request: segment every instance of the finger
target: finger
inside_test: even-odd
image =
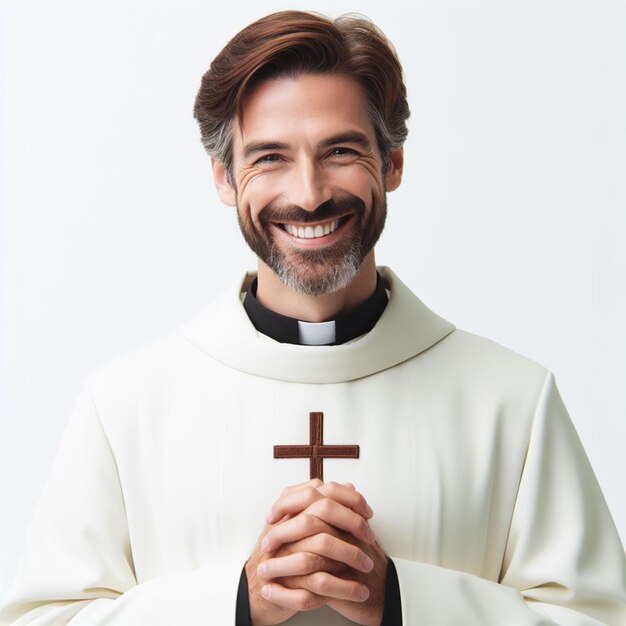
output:
[[[350,482],[349,486],[331,481],[317,488],[319,492],[361,515],[369,520],[373,515],[373,511],[362,494],[358,492],[354,486]]]
[[[314,489],[324,484],[321,480],[316,478],[305,482],[285,487],[277,501],[279,501],[290,494],[297,491],[308,488],[309,489]],[[283,518],[284,514],[277,513],[273,515],[273,505],[272,507],[265,517],[266,522],[269,524],[275,523]]]
[[[261,543],[261,547],[263,551],[268,552],[275,550],[284,544],[298,541],[305,538],[316,534],[325,532],[332,533],[332,528],[322,520],[315,516],[307,513],[302,513],[294,517],[270,528],[269,532],[266,534]]]
[[[315,487],[306,483],[296,489],[286,488],[279,499],[274,503],[266,516],[266,523],[272,524],[278,521],[288,514],[294,515],[300,513],[316,500],[324,497]]]
[[[318,596],[326,598],[329,601],[336,600],[347,600],[355,602],[364,602],[369,596],[369,589],[361,583],[355,581],[343,579],[326,572],[319,571],[314,573],[301,576],[290,577],[283,580],[284,584],[291,588],[295,587],[307,590]]]
[[[285,487],[281,493],[281,497],[293,491],[298,490],[306,486],[315,488],[319,487],[324,484],[322,480],[318,478],[315,478],[308,481],[292,485]]]
[[[363,518],[332,501],[320,501],[317,510],[312,510],[316,503],[306,511],[290,519],[272,527],[261,542],[261,549],[265,552],[271,552],[283,545],[292,543],[322,533],[333,535],[343,530],[360,540],[370,544],[377,540],[374,532]]]
[[[358,539],[369,544],[376,541],[376,535],[364,518],[343,506],[326,498],[315,502],[304,512],[271,528],[262,541],[261,547],[266,553],[278,549],[282,544],[291,543],[321,533],[333,534],[337,529],[346,531]]]
[[[373,512],[363,496],[355,490],[335,482],[324,483],[317,487],[312,486],[312,480],[298,488],[283,492],[282,496],[275,502],[266,518],[268,524],[275,523],[287,514],[297,514],[304,510],[317,500],[327,497],[354,511],[367,519],[373,517]]]
[[[305,513],[315,516],[330,525],[337,528],[348,532],[358,539],[366,543],[370,544],[377,540],[374,532],[370,527],[366,519],[352,510],[329,498],[324,498],[315,502],[306,509]]]
[[[298,552],[281,557],[269,559],[261,563],[257,568],[257,573],[261,578],[270,579],[279,578],[289,576],[303,575],[323,570],[327,571],[330,567],[332,560],[320,555],[310,552]]]
[[[322,533],[287,546],[294,551],[286,556],[279,556],[263,561],[257,569],[257,573],[264,578],[276,578],[284,576],[301,575],[321,570],[328,571],[338,563],[342,563],[358,571],[366,573],[371,571],[374,566],[372,559],[358,547],[325,533]]]
[[[331,600],[326,598],[318,596],[310,591],[302,588],[291,589],[274,582],[265,584],[261,589],[261,593],[264,598],[277,605],[286,608],[298,611],[306,611],[315,609],[325,605]]]

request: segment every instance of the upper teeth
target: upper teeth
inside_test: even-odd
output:
[[[305,227],[288,224],[284,224],[284,227],[287,232],[293,236],[300,238],[317,238],[325,236],[336,230],[339,224],[339,219],[336,219],[323,224],[319,224],[314,227],[309,225]]]

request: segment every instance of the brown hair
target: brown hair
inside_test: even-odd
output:
[[[394,48],[382,32],[369,19],[357,14],[346,14],[332,20],[318,13],[299,11],[280,11],[261,18],[248,26],[233,37],[213,61],[204,75],[195,101],[194,115],[200,126],[202,142],[209,155],[223,162],[232,183],[232,146],[233,120],[241,120],[245,96],[256,83],[270,78],[295,77],[303,73],[338,74],[355,79],[365,90],[369,114],[376,132],[379,149],[383,158],[383,172],[387,171],[389,150],[402,146],[408,134],[406,122],[410,114],[401,67]]]

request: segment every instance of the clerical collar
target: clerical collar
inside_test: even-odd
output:
[[[377,272],[377,282],[375,291],[368,299],[351,312],[341,315],[333,320],[318,323],[304,322],[275,312],[265,307],[257,300],[256,295],[258,280],[254,279],[246,293],[243,303],[246,312],[255,328],[260,332],[279,342],[306,345],[338,345],[349,341],[370,331],[378,321],[388,303],[388,297],[381,278]]]

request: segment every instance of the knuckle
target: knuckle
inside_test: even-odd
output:
[[[363,508],[365,508],[366,504],[366,500],[365,499],[362,495],[357,493],[355,501],[355,506]]]
[[[327,589],[328,583],[328,576],[323,572],[315,572],[309,576],[308,581],[308,586],[310,590],[319,595],[323,595]]]
[[[313,572],[317,570],[322,566],[324,558],[314,553],[302,553],[301,561],[303,569],[309,572]]]
[[[303,528],[307,529],[315,527],[316,522],[317,518],[312,514],[307,512],[303,512],[300,517],[300,523]]]
[[[369,525],[366,520],[359,516],[356,518],[355,530],[363,534],[365,534],[367,530],[369,527]]]
[[[295,552],[292,553],[294,564],[296,568],[304,574],[309,566],[309,560],[308,553],[304,552]]]
[[[330,514],[333,508],[334,502],[330,497],[324,497],[318,501],[317,506],[318,510],[322,516],[326,516]]]
[[[326,493],[330,495],[335,495],[339,492],[340,488],[340,486],[337,482],[333,481],[326,483],[325,488]]]
[[[313,558],[314,554],[304,552],[298,554],[297,562],[300,569],[304,572],[309,572],[314,569]]]
[[[350,558],[351,558],[353,563],[361,563],[366,555],[365,554],[362,550],[357,547],[353,547],[351,550]]]
[[[330,551],[333,546],[334,538],[330,534],[326,533],[318,533],[317,539],[318,549],[321,551],[326,552]]]
[[[319,493],[315,488],[311,487],[306,487],[305,490],[306,495],[308,500],[313,501],[315,501],[319,495]]]
[[[305,590],[301,590],[297,592],[295,604],[297,609],[304,611],[310,610],[318,607],[320,603],[313,593]]]
[[[317,478],[310,480],[310,485],[314,488],[318,488],[324,484],[322,480],[318,478]]]
[[[363,601],[362,597],[360,597],[362,586],[357,583],[355,583],[355,584],[351,590],[350,594],[354,601],[362,602]],[[368,598],[369,596],[369,590],[366,586],[365,588],[368,593]]]

